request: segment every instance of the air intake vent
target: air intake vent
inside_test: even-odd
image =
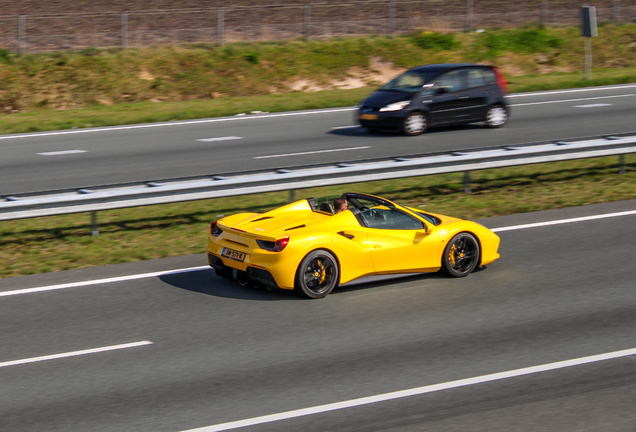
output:
[[[285,230],[285,231],[289,231],[292,230],[306,227],[306,225],[304,224],[297,226],[286,229]]]
[[[262,217],[251,221],[252,222],[256,222],[265,220],[273,218],[271,217]]]

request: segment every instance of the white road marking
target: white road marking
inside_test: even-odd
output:
[[[358,125],[349,125],[351,126],[347,126],[333,127],[332,130],[347,129],[356,128],[360,128],[360,126]]]
[[[619,89],[632,88],[636,87],[636,84],[629,84],[625,85],[608,86],[600,87],[593,87],[572,89],[556,90],[547,91],[533,92],[511,94],[507,94],[506,98],[524,97],[533,96],[551,95],[558,94],[563,94],[579,92],[601,91],[606,90],[614,90]]]
[[[635,96],[635,94],[627,94],[623,95],[604,96],[585,98],[571,99],[561,100],[549,101],[537,102],[533,102],[517,104],[511,104],[510,107],[528,106],[532,105],[551,104],[558,103],[575,102],[589,100],[606,99],[611,98],[628,97]]]
[[[134,280],[153,277],[157,277],[170,275],[210,269],[209,265],[189,268],[179,269],[173,270],[139,274],[124,276],[92,280],[55,285],[54,285],[0,292],[0,297],[27,294],[39,292],[49,291],[80,287],[102,284]]]
[[[65,155],[69,154],[84,153],[88,151],[82,150],[63,150],[65,151],[61,151],[45,152],[37,153],[38,155],[49,156]]]
[[[97,353],[130,348],[153,344],[151,341],[142,341],[138,342],[116,345],[84,350],[36,357],[12,361],[0,362],[0,367],[4,367],[24,364],[37,362],[57,359],[78,356]]]
[[[169,122],[167,123],[157,123],[136,125],[118,126],[99,128],[76,129],[59,131],[26,134],[12,135],[0,135],[0,140],[24,138],[34,138],[60,135],[77,134],[99,132],[112,132],[116,131],[165,127],[189,125],[249,120],[308,115],[352,111],[358,109],[355,107],[340,108],[301,112],[288,112],[276,114],[259,115],[238,117],[230,117]]]
[[[257,417],[188,430],[182,432],[217,432],[262,424],[349,408],[441,391],[451,389],[533,374],[565,368],[636,355],[636,348],[573,359],[518,369],[447,382],[388,393],[306,408]]]
[[[225,141],[230,140],[234,140],[243,139],[243,137],[231,136],[226,136],[226,137],[206,138],[202,139],[198,139],[195,141],[208,142]]]
[[[625,216],[630,215],[636,215],[636,210],[628,211],[597,215],[550,221],[520,225],[490,229],[494,232],[500,232],[532,228],[541,227],[564,224],[578,222]]]
[[[345,148],[325,150],[293,153],[286,154],[272,155],[254,157],[254,159],[262,159],[271,158],[286,157],[303,155],[314,154],[334,152],[347,151],[365,149],[372,148],[369,146],[360,146],[362,147],[357,147]]]
[[[578,105],[572,106],[575,108],[594,108],[599,107],[612,106],[612,104],[600,103],[596,104],[592,104]]]
[[[211,269],[208,265],[188,268],[180,269],[116,277],[62,284],[0,292],[0,297],[19,295],[72,288],[127,281],[153,277],[157,277],[190,272],[206,270]],[[605,214],[542,222],[490,229],[494,232],[500,232],[532,228],[586,221],[608,218],[632,215],[636,215],[636,210]]]

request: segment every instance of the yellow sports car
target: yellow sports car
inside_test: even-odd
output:
[[[229,216],[212,223],[208,240],[208,261],[219,276],[236,279],[242,284],[252,283],[270,288],[294,289],[301,295],[311,298],[323,298],[339,285],[368,275],[432,272],[442,271],[453,277],[465,277],[478,266],[489,264],[498,258],[499,237],[484,226],[475,223],[399,205],[386,199],[362,193],[345,193],[334,202],[329,197],[304,199],[264,213],[245,213]]]

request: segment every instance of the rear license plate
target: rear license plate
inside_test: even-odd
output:
[[[224,248],[222,252],[222,256],[238,261],[242,262],[245,260],[246,254],[242,252],[237,251],[230,249]]]
[[[361,120],[376,120],[378,119],[378,115],[372,114],[361,114],[360,117]]]

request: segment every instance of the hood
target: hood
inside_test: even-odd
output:
[[[396,91],[378,90],[370,95],[364,101],[362,105],[375,108],[381,108],[392,103],[408,100],[412,100],[416,93],[411,93]]]

